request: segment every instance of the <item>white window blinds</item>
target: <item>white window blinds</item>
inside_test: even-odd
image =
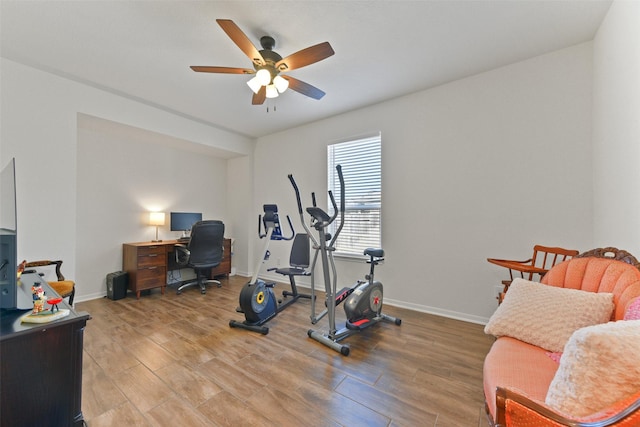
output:
[[[328,145],[328,189],[331,190],[339,207],[340,201],[340,185],[335,166],[341,164],[345,183],[345,223],[336,243],[336,253],[345,255],[362,256],[364,249],[371,247],[381,247],[381,135],[377,135],[356,140]],[[331,226],[330,231],[333,235],[337,227],[338,218]],[[330,215],[334,209],[328,200]]]

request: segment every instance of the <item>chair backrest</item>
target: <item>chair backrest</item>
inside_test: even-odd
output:
[[[208,268],[218,266],[222,259],[225,226],[223,222],[218,220],[204,220],[194,224],[191,231],[191,237],[188,246],[190,253],[188,264],[196,268]]]
[[[548,247],[540,245],[534,245],[534,252],[532,258],[532,265],[536,267],[548,270],[559,263],[567,260],[579,254],[579,250],[573,250],[556,247]]]
[[[308,235],[305,233],[299,233],[295,235],[291,250],[289,264],[293,267],[305,269],[310,266],[310,245]]]
[[[640,298],[640,264],[635,257],[627,252],[614,248],[599,248],[581,254],[566,262],[560,263],[549,271],[542,279],[541,283],[554,286],[594,292],[607,292],[613,294],[615,309],[611,320],[622,320],[629,305],[635,300]]]

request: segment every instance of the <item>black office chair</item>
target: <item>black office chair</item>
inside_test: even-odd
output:
[[[189,267],[194,269],[196,273],[196,280],[182,285],[177,290],[177,294],[181,294],[183,289],[190,286],[199,285],[202,295],[206,293],[205,283],[214,283],[221,288],[221,283],[216,280],[206,278],[205,274],[221,263],[223,252],[223,244],[225,227],[222,221],[214,220],[206,220],[195,223],[192,228],[190,240],[186,246],[179,244],[175,245],[176,262],[180,265]]]

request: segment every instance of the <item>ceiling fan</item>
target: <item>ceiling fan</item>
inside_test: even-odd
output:
[[[217,19],[216,21],[231,39],[253,62],[253,69],[243,68],[212,66],[191,66],[190,68],[197,72],[235,74],[256,74],[247,83],[254,93],[252,100],[253,105],[262,105],[266,98],[274,98],[288,88],[314,99],[320,99],[326,94],[322,90],[302,81],[280,73],[300,68],[320,61],[334,54],[332,47],[328,42],[320,43],[294,53],[284,58],[274,51],[275,41],[271,36],[261,36],[260,43],[263,50],[258,50],[250,40],[232,20],[224,19]]]

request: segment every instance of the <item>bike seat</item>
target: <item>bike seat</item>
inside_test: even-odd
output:
[[[384,250],[381,248],[368,248],[364,250],[364,255],[370,256],[378,258],[384,257]]]

